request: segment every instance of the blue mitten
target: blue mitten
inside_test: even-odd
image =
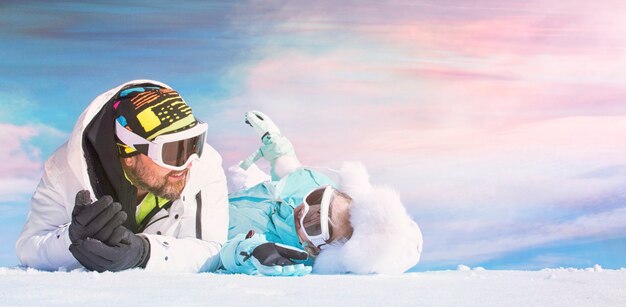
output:
[[[311,267],[294,262],[300,260],[304,261],[308,258],[308,254],[301,250],[291,247],[285,245],[268,242],[263,235],[254,234],[252,230],[244,239],[242,234],[238,235],[226,243],[220,254],[224,266],[229,272],[236,273],[242,273],[252,275],[291,276],[301,276],[311,273]],[[237,244],[233,251],[233,244]],[[234,251],[236,255],[231,255]]]
[[[245,113],[245,123],[249,125],[254,128],[257,133],[261,138],[263,144],[268,144],[276,137],[281,136],[281,132],[271,119],[266,115],[259,111],[253,110]]]
[[[311,271],[311,267],[293,261],[304,261],[308,258],[308,254],[302,250],[285,245],[275,243],[267,242],[256,247],[252,252],[252,254],[246,254],[244,260],[251,261],[259,273],[263,275],[278,276],[301,276],[309,274]]]
[[[277,167],[276,165],[278,158],[288,156],[293,157],[286,163],[294,163],[299,166],[293,145],[287,138],[283,136],[278,128],[268,116],[259,111],[250,111],[245,113],[245,122],[255,129],[261,138],[263,145],[240,164],[241,169],[246,170],[254,163],[262,157],[269,161],[271,166],[272,180],[278,180],[281,176],[276,171]]]

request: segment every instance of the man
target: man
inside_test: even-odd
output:
[[[216,270],[219,265],[219,251],[227,236],[228,218],[228,204],[226,182],[219,154],[205,142],[207,125],[197,120],[178,93],[162,83],[149,80],[134,80],[98,96],[81,115],[68,141],[47,160],[43,177],[33,196],[28,219],[16,244],[17,256],[24,265],[44,270],[71,269],[82,266],[95,271],[118,271],[139,267],[147,270],[196,272]]]

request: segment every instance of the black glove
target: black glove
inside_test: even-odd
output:
[[[77,242],[70,245],[69,249],[74,256],[85,268],[100,272],[107,271],[111,271],[115,272],[137,267],[145,268],[150,256],[150,246],[149,241],[145,238],[135,234],[123,226],[118,226],[111,236],[111,241],[119,240],[118,244],[110,246],[96,239],[88,238]]]
[[[294,262],[294,260],[304,261],[308,258],[308,254],[301,250],[289,246],[269,242],[261,244],[254,248],[251,254],[242,251],[240,255],[245,256],[244,261],[250,260],[250,264],[254,267],[247,273],[250,274],[255,272],[262,275],[277,276],[302,276],[311,272],[311,267],[303,264]]]
[[[304,261],[308,258],[308,254],[301,250],[269,242],[268,243],[264,243],[256,247],[252,252],[252,256],[261,264],[265,266],[272,266],[276,265],[283,266],[297,264],[292,260],[300,260]]]
[[[121,211],[121,205],[113,200],[111,196],[106,195],[91,204],[90,193],[86,190],[81,190],[76,194],[75,203],[72,214],[72,219],[68,230],[70,239],[72,243],[76,243],[89,237],[106,242],[111,236],[116,228],[124,223],[127,217],[126,213]]]

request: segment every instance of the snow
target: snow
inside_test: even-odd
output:
[[[289,305],[308,306],[450,306],[626,306],[626,269],[616,270],[603,269],[599,266],[587,269],[546,269],[539,271],[499,271],[459,266],[458,270],[409,273],[398,275],[312,275],[302,277],[268,277],[206,273],[199,274],[181,273],[158,273],[134,270],[117,273],[99,273],[76,270],[69,272],[44,272],[30,269],[0,268],[0,306],[26,305],[64,306],[71,305],[110,306],[119,304],[126,306],[166,306],[175,304],[179,306],[285,306]]]

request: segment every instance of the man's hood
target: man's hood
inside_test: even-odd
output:
[[[68,154],[69,164],[77,178],[82,181],[82,186],[89,187],[92,198],[96,199],[106,195],[111,195],[114,200],[121,203],[124,211],[129,215],[124,225],[133,231],[137,230],[135,215],[136,188],[127,181],[119,161],[115,137],[114,117],[112,104],[116,101],[119,92],[130,87],[141,85],[155,85],[167,88],[171,88],[161,82],[150,80],[133,80],[110,90],[96,97],[80,116],[75,126],[68,142]]]

